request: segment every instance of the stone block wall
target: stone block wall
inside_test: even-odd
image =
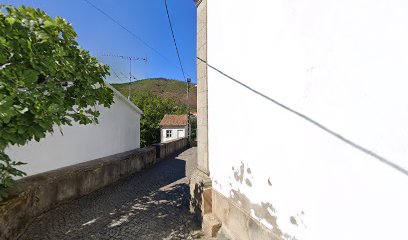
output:
[[[181,151],[183,151],[188,145],[188,139],[186,138],[181,138],[175,140],[164,143],[155,144],[157,157],[158,160],[166,159],[166,158],[178,153]]]
[[[208,81],[207,77],[208,73],[208,68],[205,62],[197,59],[197,110],[198,114],[197,119],[197,139],[198,157],[197,155],[198,168],[205,173],[209,175],[208,160]],[[197,6],[197,57],[207,62],[207,0],[201,0],[196,2]]]
[[[43,213],[63,203],[85,195],[117,181],[122,178],[140,171],[145,168],[152,166],[158,161],[175,154],[186,148],[188,143],[187,139],[183,138],[168,143],[162,144],[158,147],[159,154],[156,154],[157,146],[153,146],[134,150],[94,160],[27,177],[22,179],[17,182],[17,187],[10,192],[10,197],[7,201],[0,203],[0,239],[17,239],[31,221]]]

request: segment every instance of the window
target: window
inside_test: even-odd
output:
[[[172,136],[172,130],[166,130],[166,138],[171,138]]]

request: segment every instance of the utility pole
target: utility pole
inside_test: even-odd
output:
[[[189,97],[189,87],[191,80],[191,78],[187,78],[187,107],[188,123],[188,140],[190,144],[191,142],[191,134],[192,130],[191,127],[192,129],[191,118],[190,110]]]
[[[190,104],[189,103],[189,85],[191,81],[191,78],[187,78],[187,109],[189,113]]]
[[[106,54],[101,56],[112,57],[119,58],[127,60],[129,60],[129,79],[128,96],[128,100],[130,100],[131,88],[130,86],[132,81],[132,77],[134,78],[132,74],[132,62],[133,60],[140,61],[145,61],[146,64],[147,62],[147,57],[144,58],[140,57],[125,56],[121,55]]]

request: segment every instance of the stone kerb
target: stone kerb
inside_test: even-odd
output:
[[[169,142],[113,155],[70,166],[39,174],[27,177],[17,181],[17,189],[10,192],[11,198],[5,202],[0,203],[0,239],[17,239],[24,230],[36,217],[62,203],[83,196],[103,187],[111,184],[122,178],[142,170],[155,164],[160,160],[170,157],[186,149],[188,145],[188,138],[181,138]]]
[[[82,196],[115,182],[121,178],[128,176],[143,169],[151,166],[156,163],[156,147],[146,147],[82,163],[35,175],[22,179],[17,182],[17,189],[12,192],[9,200],[0,204],[0,239],[16,239],[33,219],[42,213],[62,203]]]

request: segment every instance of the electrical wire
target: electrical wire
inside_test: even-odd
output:
[[[354,148],[374,158],[387,165],[404,174],[408,176],[408,171],[402,167],[370,150],[358,144],[339,134],[318,122],[309,117],[304,114],[297,111],[270,97],[258,91],[227,74],[215,67],[209,64],[204,60],[198,57],[196,58],[204,63],[210,68],[214,70],[227,78],[258,95],[272,102],[278,106],[307,121],[326,132],[344,142]]]
[[[119,77],[117,73],[111,68],[110,69],[110,70],[114,75],[117,79],[123,81],[123,79]]]
[[[169,24],[171,31],[173,39],[173,41],[177,54],[181,70],[185,81],[187,81],[184,71],[184,69],[182,65],[182,63],[179,52],[175,36],[173,29],[171,20],[168,8],[167,1],[168,0],[164,0],[167,15],[169,23]]]
[[[110,20],[116,24],[135,38],[148,48],[160,56],[174,67],[179,68],[178,66],[177,66],[171,61],[157,50],[149,44],[136,34],[127,28],[118,21],[111,16],[100,8],[98,7],[88,0],[82,0],[86,3],[92,7]]]

